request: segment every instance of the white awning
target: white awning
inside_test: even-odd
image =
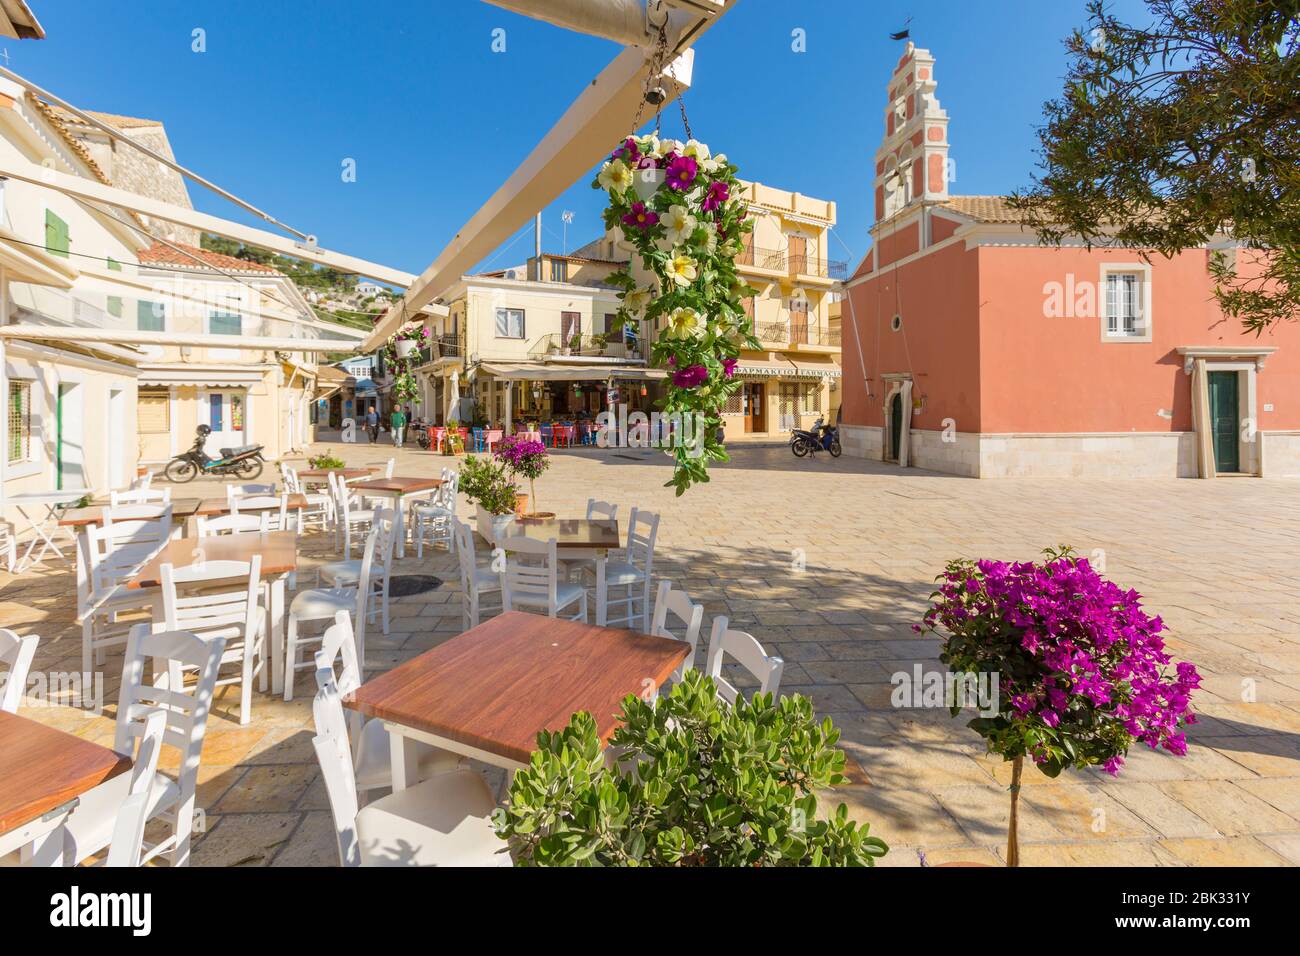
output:
[[[478,370],[502,380],[545,381],[604,381],[610,379],[627,381],[664,379],[668,376],[665,371],[641,367],[609,364],[603,365],[564,366],[539,363],[482,363]]]
[[[155,369],[142,369],[138,384],[144,386],[180,386],[244,388],[259,384],[264,380],[262,371],[255,369],[245,370]]]

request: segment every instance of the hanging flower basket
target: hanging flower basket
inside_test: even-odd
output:
[[[669,483],[680,495],[693,483],[708,481],[707,463],[729,458],[720,439],[720,411],[726,399],[741,387],[734,373],[741,349],[760,349],[742,299],[754,293],[737,273],[735,260],[743,247],[743,236],[752,230],[734,166],[723,154],[713,155],[706,145],[693,139],[685,143],[650,135],[627,138],[602,166],[592,186],[609,194],[603,223],[620,235],[633,256],[630,265],[607,279],[622,289],[619,323],[644,319],[654,326],[661,318],[663,329],[653,347],[652,364],[669,372],[667,394],[660,406],[662,413],[681,417],[680,439],[667,451],[676,459],[673,477]]]
[[[408,359],[419,350],[419,345],[418,341],[411,339],[398,339],[396,343],[396,352],[398,357],[402,359]]]

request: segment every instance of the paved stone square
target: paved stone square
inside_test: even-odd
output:
[[[1196,664],[1205,680],[1192,705],[1201,716],[1184,759],[1135,748],[1118,780],[1099,772],[1068,772],[1053,782],[1027,769],[1020,824],[1024,865],[1282,865],[1300,863],[1300,599],[1294,577],[1300,546],[1300,482],[1292,480],[972,480],[847,459],[798,461],[784,448],[741,446],[708,484],[675,498],[665,457],[645,450],[559,451],[537,489],[539,509],[580,517],[590,496],[662,515],[654,569],[706,606],[705,636],[712,617],[723,613],[787,662],[781,690],[806,694],[841,727],[853,778],[837,795],[891,847],[884,865],[1003,860],[1010,768],[984,754],[981,739],[942,709],[895,709],[890,702],[892,674],[939,668],[937,640],[914,634],[938,570],[953,556],[1035,559],[1043,547],[1065,543],[1103,563],[1107,576],[1142,593],[1147,609],[1165,619],[1171,653]],[[198,797],[207,830],[195,843],[193,865],[337,865],[332,823],[312,748],[309,679],[303,672],[292,704],[255,693],[251,726],[239,727],[234,687],[218,698],[207,732]],[[0,577],[0,624],[42,636],[35,671],[76,671],[81,666],[72,572],[64,568]],[[368,632],[366,668],[380,672],[461,632],[461,602],[453,558],[427,552],[422,563],[408,553],[396,573],[434,573],[446,582],[436,592],[396,600],[390,635]],[[30,702],[23,714],[111,744],[121,651],[109,655],[102,716]],[[398,452],[397,474],[433,475],[448,460],[410,447]],[[352,463],[375,462],[393,452],[388,446],[322,445]],[[326,535],[304,536],[304,565],[333,559]],[[299,587],[315,586],[311,570],[299,573]]]

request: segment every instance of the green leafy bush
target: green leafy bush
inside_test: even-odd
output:
[[[317,456],[308,458],[308,465],[312,470],[340,469],[344,468],[345,464],[343,460],[330,453],[325,453]]]
[[[492,515],[504,515],[512,513],[516,506],[518,490],[504,465],[487,456],[466,456],[459,472],[459,488],[466,496],[471,504],[479,504]]]
[[[593,718],[588,713],[576,713],[563,731],[541,733],[529,767],[514,774],[509,807],[499,812],[496,825],[519,865],[554,866],[870,866],[888,851],[885,843],[868,835],[868,826],[851,821],[842,803],[831,816],[818,820],[815,790],[840,784],[846,756],[834,746],[840,735],[829,719],[817,723],[807,697],[758,695],[730,706],[717,699],[714,682],[697,670],[689,670],[667,695],[650,702],[631,695],[623,700],[622,721],[611,742],[619,754],[619,764],[608,768]]]

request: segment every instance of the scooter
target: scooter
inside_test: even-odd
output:
[[[792,429],[790,444],[793,454],[800,458],[814,454],[819,450],[829,451],[832,456],[838,458],[842,453],[838,430],[835,426],[825,425],[824,418],[819,417],[811,429]]]
[[[432,440],[430,436],[428,423],[422,419],[418,418],[412,420],[409,425],[407,431],[408,438],[413,433],[420,448],[427,451],[432,445]]]
[[[262,455],[263,445],[248,445],[237,448],[222,448],[220,458],[210,458],[203,449],[212,429],[207,425],[200,425],[196,430],[197,437],[191,449],[172,459],[164,470],[165,477],[172,482],[181,483],[189,482],[200,474],[217,476],[232,475],[245,479],[255,479],[262,473],[264,462]]]

